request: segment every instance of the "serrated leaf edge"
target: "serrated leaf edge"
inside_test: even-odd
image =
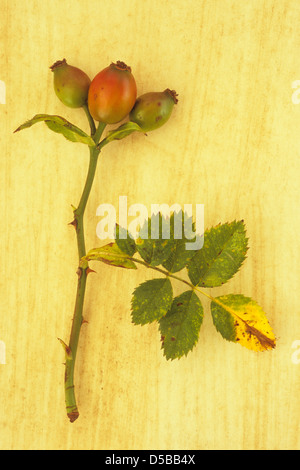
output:
[[[194,343],[190,349],[182,354],[178,356],[174,357],[168,357],[164,348],[164,336],[162,335],[161,326],[160,322],[164,317],[161,318],[158,323],[159,323],[159,331],[161,335],[161,349],[163,350],[163,354],[166,359],[166,360],[170,360],[172,361],[176,359],[178,360],[185,356],[186,358],[189,353],[193,351],[197,344],[199,339],[201,325],[202,325],[204,313],[203,307],[199,298],[196,293],[192,290],[188,291],[185,291],[174,298],[171,305],[169,310],[166,314],[165,317],[171,311],[172,307],[174,301],[178,301],[178,300],[181,296],[187,292],[191,292],[191,297],[189,301],[190,304],[192,297],[193,293],[197,298],[201,306],[203,315],[202,314],[202,319],[201,321],[197,339],[195,339]]]
[[[240,265],[233,275],[227,280],[223,282],[218,286],[212,286],[200,284],[202,280],[203,282],[204,276],[201,278],[195,286],[197,286],[205,288],[212,288],[219,287],[235,277],[236,275],[244,264],[247,258],[247,253],[249,249],[248,243],[249,239],[249,238],[245,236],[246,247],[245,249],[244,258],[241,263]],[[204,234],[204,240],[205,238],[205,233],[209,233],[213,230],[218,228],[218,227],[226,225],[229,226],[232,224],[237,223],[242,223],[243,228],[243,232],[246,234],[245,224],[243,219],[239,220],[234,219],[232,222],[220,223],[206,230]],[[221,255],[225,248],[225,247],[230,241],[232,237],[236,231],[230,236],[230,237],[222,249],[218,254],[218,258]],[[215,262],[217,258],[215,258],[213,262]],[[189,261],[190,262],[191,262],[193,258]],[[189,264],[188,262],[187,267],[187,269]]]

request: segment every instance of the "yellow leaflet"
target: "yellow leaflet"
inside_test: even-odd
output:
[[[116,243],[110,243],[106,245],[99,248],[96,248],[89,251],[86,256],[83,257],[81,261],[87,261],[94,260],[101,261],[112,266],[121,267],[129,269],[137,269],[135,263],[130,259],[129,255],[121,251],[121,250]]]
[[[231,294],[215,298],[211,306],[214,323],[218,331],[227,339],[238,343],[251,350],[258,351],[263,351],[275,348],[276,344],[276,339],[263,310],[257,303],[250,298],[240,295]]]

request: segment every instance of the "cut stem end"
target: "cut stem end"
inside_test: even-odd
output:
[[[72,423],[78,419],[79,415],[79,414],[78,410],[75,410],[69,413],[67,413],[67,415],[71,423]]]

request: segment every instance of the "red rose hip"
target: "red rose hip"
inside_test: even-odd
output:
[[[118,61],[117,63],[113,63],[97,74],[92,81],[89,88],[88,99],[88,105],[90,113],[95,120],[101,122],[108,124],[113,124],[119,122],[129,114],[135,103],[137,94],[136,82],[131,72],[131,68],[123,62]]]

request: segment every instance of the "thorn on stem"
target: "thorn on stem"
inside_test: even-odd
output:
[[[89,267],[86,269],[86,274],[89,275],[87,274],[94,272],[92,273],[96,273],[96,271],[95,271]]]
[[[72,357],[72,352],[70,348],[64,341],[59,338],[57,338],[60,342],[62,345],[65,352],[66,356],[67,359],[71,359]]]
[[[75,226],[74,227],[76,231],[77,229],[78,224],[76,219],[73,220],[73,221],[68,224],[69,225]]]
[[[82,269],[79,267],[76,272],[77,276],[78,274],[78,279],[80,279],[82,275]]]

